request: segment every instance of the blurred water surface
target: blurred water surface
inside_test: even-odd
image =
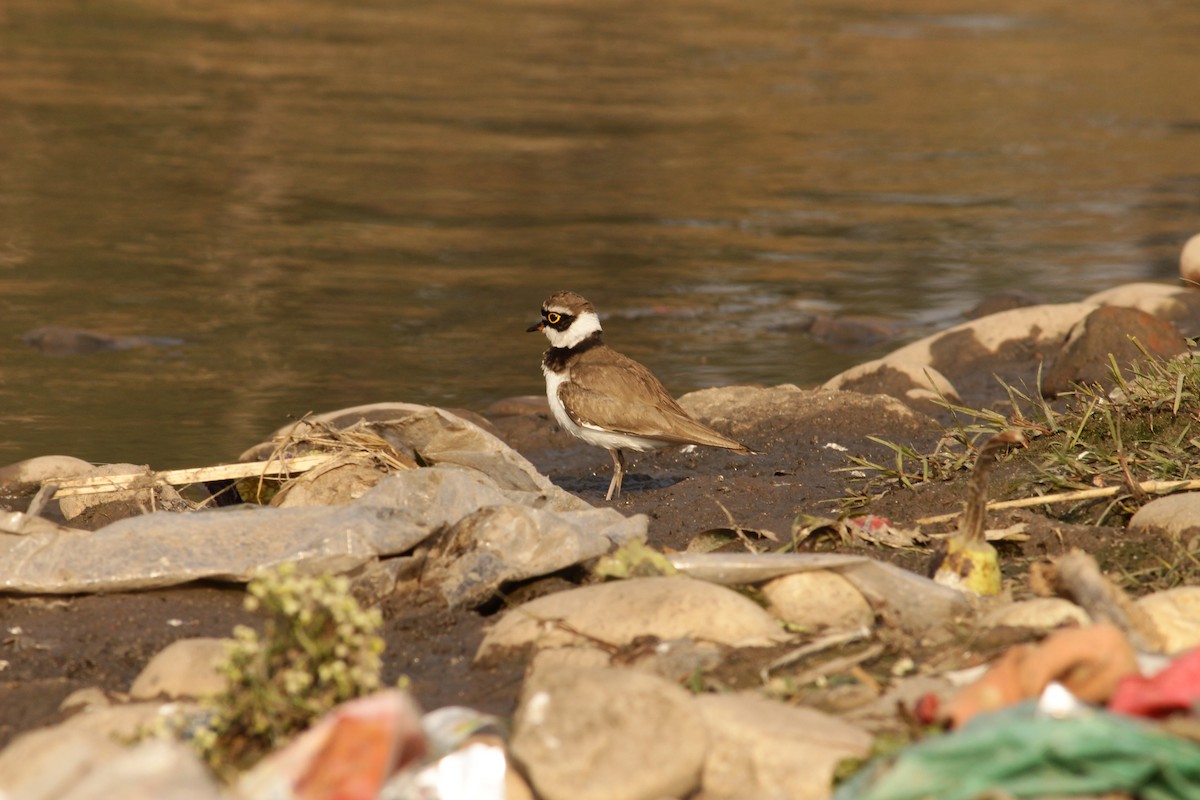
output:
[[[308,411],[391,399],[480,409],[495,398],[543,391],[537,362],[545,340],[522,333],[549,291],[572,287],[597,303],[613,344],[650,364],[674,392],[736,382],[811,384],[877,352],[841,352],[814,342],[803,330],[804,312],[885,316],[921,330],[949,323],[987,293],[1015,289],[1067,301],[1127,280],[1171,278],[1181,243],[1200,227],[1200,5],[1186,0],[795,1],[354,0],[4,0],[0,13],[0,463],[52,452],[170,467],[228,460],[271,430]],[[180,346],[54,358],[21,343],[20,334],[44,324],[183,339]]]

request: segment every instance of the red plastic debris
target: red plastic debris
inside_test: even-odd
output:
[[[1162,717],[1180,711],[1189,711],[1200,705],[1200,647],[1178,656],[1165,668],[1153,676],[1130,675],[1122,679],[1116,687],[1108,705],[1109,710],[1119,713],[1147,717]]]

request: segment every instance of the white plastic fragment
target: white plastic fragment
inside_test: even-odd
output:
[[[899,567],[862,556],[830,554],[762,553],[673,553],[667,557],[680,572],[695,578],[729,585],[761,582],[791,573],[824,569],[836,571],[852,583],[876,610],[902,629],[917,632],[938,628],[960,616],[971,613],[970,606],[962,594]]]

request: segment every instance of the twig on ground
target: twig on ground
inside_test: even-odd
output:
[[[1129,491],[1129,487],[1120,485],[1052,494],[993,503],[989,503],[987,507],[988,511],[1015,508],[1021,508],[1109,497]],[[1137,487],[1148,495],[1153,494],[1164,494],[1179,491],[1188,491],[1200,489],[1200,480],[1165,481],[1161,480],[1151,480],[1137,483]],[[936,524],[950,521],[958,517],[960,512],[946,514],[918,519],[917,524]]]

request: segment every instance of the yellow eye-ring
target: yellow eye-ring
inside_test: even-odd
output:
[[[558,323],[561,319],[561,315],[555,312],[551,312],[546,315],[547,322],[553,325]]]

